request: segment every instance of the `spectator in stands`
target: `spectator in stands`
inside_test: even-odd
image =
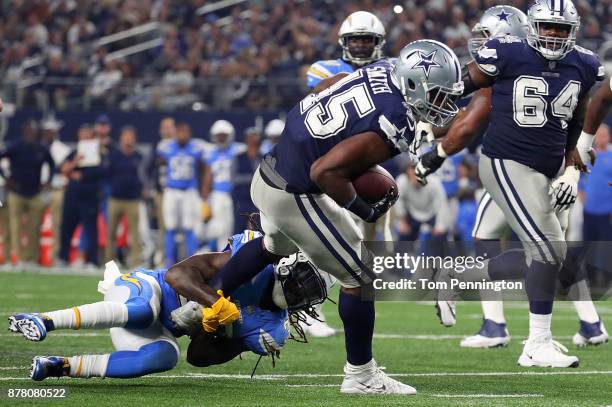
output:
[[[95,106],[99,105],[107,107],[114,106],[117,95],[115,91],[117,87],[120,83],[123,77],[123,73],[119,68],[117,61],[112,59],[106,58],[104,65],[104,69],[98,73],[93,78],[89,93],[92,98],[91,104]]]
[[[141,253],[141,246],[139,228],[139,206],[141,201],[144,179],[143,157],[136,149],[137,136],[135,128],[127,126],[121,129],[118,149],[113,149],[110,154],[108,177],[110,185],[110,197],[108,209],[108,219],[106,249],[106,261],[114,260],[116,253],[116,240],[118,227],[121,216],[126,216],[128,225],[129,237],[129,259],[125,262],[129,268],[133,268],[142,262]]]
[[[232,197],[235,209],[234,213],[235,223],[234,232],[239,233],[248,228],[248,215],[259,211],[251,201],[250,190],[250,186],[253,175],[261,160],[262,156],[260,152],[261,144],[261,137],[258,129],[254,127],[250,127],[245,132],[245,136],[244,140],[247,150],[237,155],[234,162],[232,173],[232,182],[233,186],[232,193]]]
[[[398,15],[392,12],[392,3],[385,1],[358,0],[349,2],[336,0],[290,1],[253,1],[217,10],[203,17],[198,15],[197,10],[205,1],[61,1],[39,0],[46,13],[31,12],[31,1],[5,2],[0,13],[0,25],[6,46],[1,50],[0,64],[16,68],[10,73],[28,77],[22,66],[23,59],[59,49],[66,58],[89,59],[89,74],[98,85],[91,89],[102,89],[94,98],[94,102],[106,106],[117,96],[117,91],[100,84],[109,82],[104,67],[107,51],[105,47],[89,48],[96,39],[152,21],[158,21],[164,25],[161,48],[127,56],[127,67],[123,75],[116,69],[111,76],[115,84],[130,71],[139,70],[145,77],[150,73],[156,76],[155,83],[180,59],[186,60],[194,77],[214,79],[207,92],[213,105],[264,108],[292,105],[302,97],[302,84],[298,77],[302,64],[321,59],[334,59],[337,52],[337,32],[341,21],[352,12],[365,9],[379,16],[389,31],[385,48],[385,55],[396,55],[407,42],[423,38],[434,38],[448,44],[462,57],[468,58],[465,39],[482,11],[500,1],[455,0],[451,3],[445,0],[405,2],[406,10]],[[611,17],[609,1],[590,1],[575,2],[583,21],[578,43],[596,51],[610,31]],[[142,39],[138,36],[106,45],[114,51],[137,43]],[[19,107],[28,101],[28,87],[20,92]],[[524,10],[529,3],[524,0],[514,0],[509,3]],[[147,103],[155,102],[155,98],[147,98]],[[288,86],[287,79],[297,79]],[[224,81],[213,81],[221,76]],[[201,69],[192,69],[198,63]]]
[[[413,165],[409,165],[404,174],[400,174],[396,181],[398,186],[399,198],[395,206],[395,210],[398,220],[399,239],[408,241],[433,239],[438,240],[445,239],[448,229],[448,202],[445,191],[440,180],[435,176],[424,186],[417,181]]]
[[[21,139],[9,145],[0,151],[0,158],[8,158],[10,175],[0,171],[0,175],[5,178],[8,191],[8,198],[9,216],[12,251],[19,261],[30,263],[38,261],[39,254],[40,228],[44,207],[40,194],[44,188],[48,188],[51,180],[51,175],[41,185],[41,174],[44,163],[48,164],[52,174],[55,169],[55,165],[48,148],[41,142],[38,124],[34,121],[30,121],[24,126]],[[24,232],[27,237],[26,247],[22,247],[21,243]]]
[[[603,123],[598,130],[595,140],[595,145],[597,153],[597,158],[596,163],[591,172],[587,177],[585,183],[584,219],[583,228],[583,239],[586,241],[612,241],[612,187],[608,185],[612,178],[612,149],[610,149],[610,128]]]
[[[60,237],[60,228],[62,221],[62,212],[64,196],[64,190],[67,183],[67,178],[60,172],[60,166],[65,160],[70,153],[70,148],[59,139],[59,131],[63,124],[51,115],[43,119],[41,126],[43,131],[43,143],[48,146],[53,160],[56,164],[55,170],[51,175],[51,195],[49,205],[52,219],[53,239],[53,247],[52,251],[54,260],[59,257]]]
[[[85,124],[80,127],[78,135],[79,145],[68,156],[61,168],[62,172],[69,180],[65,193],[62,216],[60,258],[62,262],[68,264],[72,235],[80,222],[82,226],[81,238],[85,238],[87,243],[85,248],[86,262],[93,267],[98,264],[98,232],[97,221],[99,209],[99,201],[100,185],[105,173],[99,149],[99,142],[94,142],[95,138],[91,126]]]

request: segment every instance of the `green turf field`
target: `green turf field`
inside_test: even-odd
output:
[[[571,343],[571,337],[577,330],[577,319],[571,303],[557,304],[553,328],[557,338],[581,358],[581,366],[576,369],[563,370],[519,368],[516,363],[527,328],[527,313],[525,304],[509,303],[506,307],[512,341],[508,349],[470,350],[458,348],[460,338],[477,330],[480,323],[480,307],[478,303],[462,304],[458,307],[459,323],[455,328],[444,328],[437,322],[432,303],[378,303],[374,357],[388,373],[417,388],[419,395],[409,397],[349,396],[339,394],[344,358],[342,335],[327,339],[312,339],[309,344],[289,343],[274,370],[268,358],[262,360],[254,379],[248,378],[256,361],[255,355],[245,354],[227,365],[206,369],[192,368],[182,359],[175,370],[141,379],[126,380],[110,379],[51,379],[37,384],[27,379],[30,360],[35,355],[72,355],[84,353],[105,353],[113,350],[107,331],[60,331],[52,333],[44,343],[32,343],[6,330],[6,317],[14,311],[46,311],[99,300],[96,277],[43,275],[32,273],[0,273],[0,312],[5,327],[0,334],[0,405],[33,404],[34,400],[7,399],[8,388],[64,387],[68,390],[66,399],[41,401],[46,404],[90,406],[117,405],[162,406],[232,406],[397,405],[439,406],[451,405],[504,406],[597,406],[612,405],[612,345],[576,350]],[[612,303],[600,303],[599,307],[603,320],[612,321]],[[332,327],[341,327],[332,303],[325,308]],[[186,350],[187,340],[180,340],[182,349]]]

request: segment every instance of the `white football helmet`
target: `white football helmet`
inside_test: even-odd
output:
[[[382,58],[382,49],[384,45],[386,32],[382,23],[374,14],[364,11],[357,11],[348,16],[341,25],[338,34],[338,41],[343,50],[342,59],[358,66],[363,66],[369,64]],[[374,48],[370,51],[365,49],[363,54],[357,50],[350,50],[348,45],[350,37],[357,37],[360,36],[374,36]]]
[[[219,140],[218,135],[225,134],[229,137],[221,143],[225,145],[230,143],[234,140],[235,134],[235,129],[233,125],[229,121],[225,120],[216,120],[213,124],[210,130],[211,141],[218,144]]]
[[[266,126],[264,132],[266,137],[272,139],[280,137],[283,131],[285,126],[285,122],[283,120],[279,119],[272,119]]]
[[[531,47],[535,49],[545,58],[551,60],[559,60],[572,51],[575,45],[577,33],[580,26],[580,18],[576,9],[571,0],[536,0],[535,4],[530,7],[528,11],[528,18],[530,29],[528,36],[528,42]],[[565,26],[567,30],[567,37],[545,36],[540,34],[541,25],[552,25]]]

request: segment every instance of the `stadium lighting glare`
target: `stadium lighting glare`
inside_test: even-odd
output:
[[[403,6],[398,4],[393,7],[393,11],[395,14],[399,14],[403,12]]]

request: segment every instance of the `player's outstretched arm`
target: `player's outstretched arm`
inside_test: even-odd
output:
[[[586,112],[583,130],[583,132],[593,136],[597,131],[603,120],[609,111],[612,104],[612,78],[608,78],[596,92],[591,99]]]
[[[489,75],[483,72],[476,62],[472,61],[465,65],[462,71],[462,80],[464,83],[464,91],[463,95],[466,96],[470,94],[479,89],[490,87],[494,81],[494,76]]]
[[[165,276],[165,280],[176,292],[189,300],[195,301],[205,306],[212,306],[219,298],[216,290],[209,286],[208,282],[229,259],[230,255],[229,251],[227,252],[209,253],[192,256],[170,267]]]
[[[491,110],[491,106],[492,92],[491,88],[484,88],[475,93],[465,111],[465,113],[458,117],[453,122],[445,138],[441,143],[444,151],[448,156],[456,154],[468,146],[474,139],[478,132],[488,121]]]
[[[439,169],[442,165],[447,157],[455,154],[462,150],[472,142],[478,131],[481,128],[488,122],[491,106],[492,90],[489,88],[482,88],[472,98],[467,108],[462,112],[460,112],[452,123],[444,140],[435,147],[420,158],[415,170],[418,179],[421,184],[427,184],[426,177]]]

